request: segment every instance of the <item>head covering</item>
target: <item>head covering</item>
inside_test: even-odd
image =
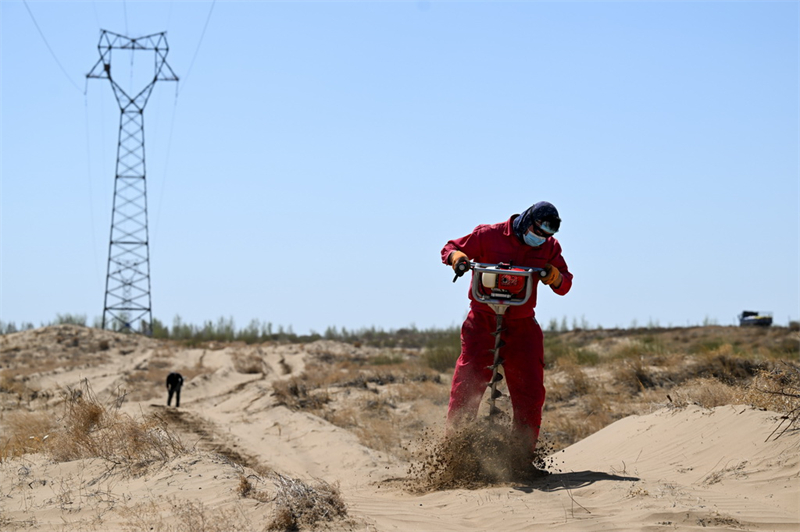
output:
[[[512,226],[514,232],[520,241],[524,241],[524,234],[536,221],[541,223],[545,231],[554,233],[559,230],[561,221],[557,210],[554,205],[544,200],[533,205],[527,209],[520,215],[514,219]]]

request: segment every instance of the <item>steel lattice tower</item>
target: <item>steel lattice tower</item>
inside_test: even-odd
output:
[[[152,314],[151,301],[144,135],[144,108],[157,81],[178,81],[177,77],[166,62],[168,48],[165,32],[145,36],[133,39],[102,29],[98,47],[100,58],[86,78],[109,79],[121,111],[107,273],[102,327],[125,331],[134,331],[134,324],[141,320],[140,330],[148,335],[152,333]],[[129,96],[112,77],[111,64],[112,50],[155,51],[155,72],[152,80],[134,97]]]

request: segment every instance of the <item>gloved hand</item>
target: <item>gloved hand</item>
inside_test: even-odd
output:
[[[469,260],[466,254],[460,251],[456,250],[450,254],[449,259],[451,265],[455,273],[454,281],[465,273],[469,270]]]
[[[547,275],[541,278],[542,283],[546,285],[552,285],[556,288],[560,286],[562,278],[560,272],[557,268],[550,264],[546,264],[544,268]]]

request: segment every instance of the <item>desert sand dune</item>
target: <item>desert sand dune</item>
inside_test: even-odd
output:
[[[462,489],[430,490],[408,473],[412,457],[367,447],[357,434],[309,412],[282,404],[274,386],[300,376],[314,356],[352,354],[354,347],[333,343],[187,348],[143,338],[117,338],[113,333],[67,328],[11,334],[0,340],[6,371],[25,375],[26,386],[40,390],[34,399],[5,385],[0,423],[6,447],[15,414],[22,412],[56,412],[65,405],[65,390],[75,390],[88,381],[99,400],[110,403],[122,387],[146,387],[126,394],[119,409],[133,417],[156,415],[184,444],[187,450],[133,471],[99,457],[55,462],[45,452],[5,457],[0,465],[0,530],[265,530],[275,520],[277,497],[275,477],[338,486],[348,516],[318,523],[305,529],[384,531],[549,530],[578,531],[723,530],[800,531],[800,441],[797,430],[775,435],[779,414],[739,404],[705,408],[695,405],[667,405],[643,415],[625,417],[546,459],[551,475],[538,481],[494,483]],[[440,434],[445,405],[425,408],[436,422],[397,435],[418,453]],[[167,407],[161,376],[177,367],[187,376],[180,409]],[[344,410],[348,398],[355,400],[356,390],[330,387],[330,408]],[[362,391],[380,398],[380,387],[365,383]],[[398,417],[413,412],[412,406],[397,401]],[[43,438],[31,425],[31,438]]]

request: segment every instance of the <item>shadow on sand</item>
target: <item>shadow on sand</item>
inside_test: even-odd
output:
[[[530,493],[534,491],[540,491],[553,492],[563,490],[569,490],[584,487],[600,481],[624,481],[633,482],[641,480],[638,477],[624,476],[593,471],[576,471],[578,472],[557,473],[531,481],[522,486],[515,486],[514,490]]]

